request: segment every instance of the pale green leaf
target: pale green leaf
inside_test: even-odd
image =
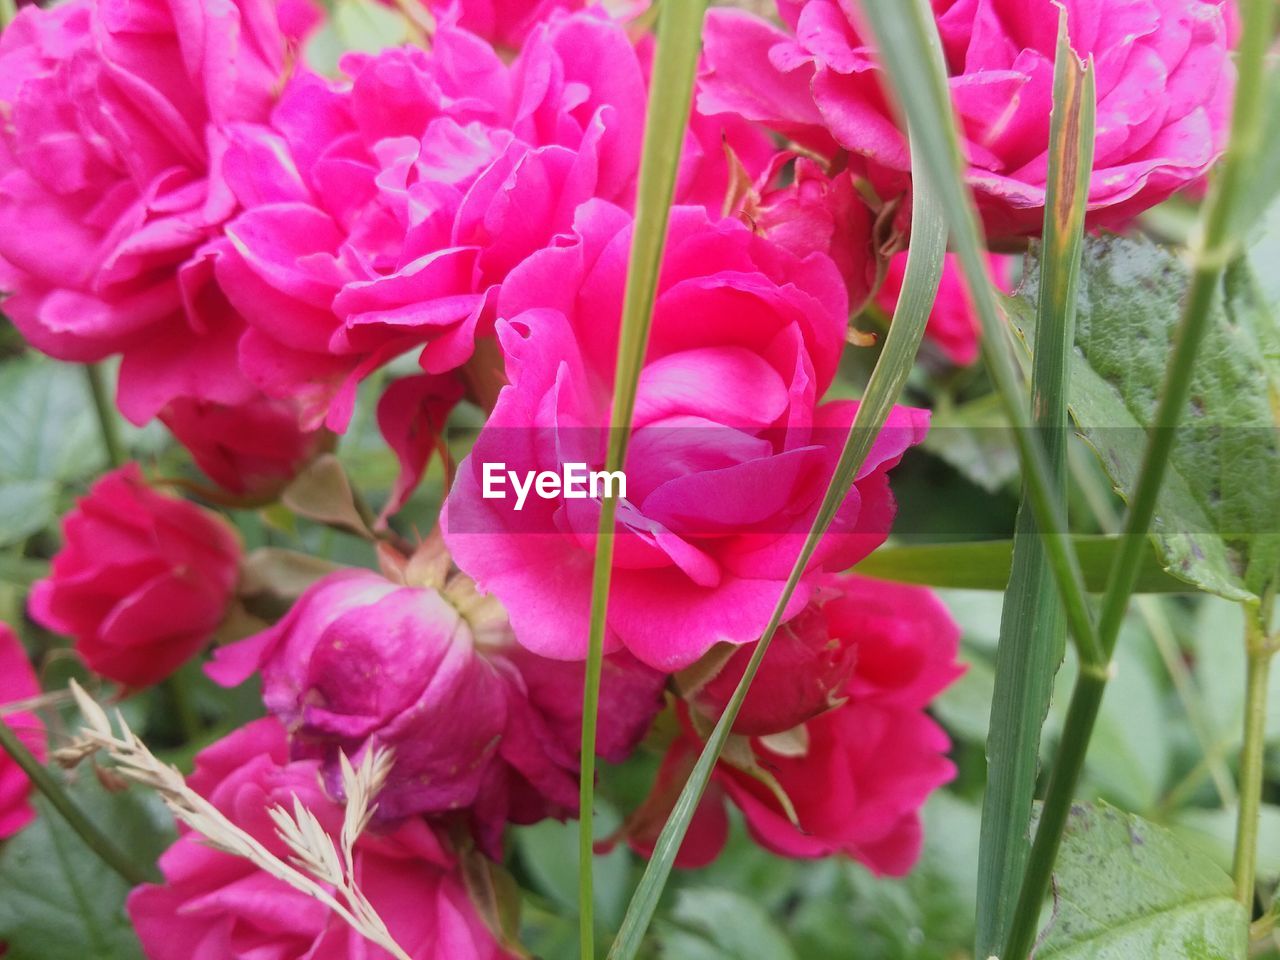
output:
[[[736,960],[747,957],[757,960],[799,960],[786,938],[764,909],[741,893],[714,889],[687,889],[679,894],[671,915],[681,926],[662,929],[657,938],[666,956],[691,960]]]
[[[1055,913],[1036,960],[1149,960],[1239,960],[1247,954],[1249,916],[1234,897],[1232,880],[1211,858],[1180,843],[1170,831],[1110,807],[1080,805],[1072,811],[1055,871]]]

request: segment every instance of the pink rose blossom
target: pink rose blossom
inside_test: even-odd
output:
[[[716,642],[747,643],[760,635],[817,510],[857,405],[817,402],[833,380],[848,324],[845,286],[830,259],[818,253],[802,259],[757,236],[736,220],[711,221],[702,208],[675,207],[648,353],[640,381],[612,581],[607,649],[623,649],[664,673],[686,667]],[[497,326],[510,380],[456,481],[441,524],[458,565],[507,607],[518,641],[540,655],[582,659],[588,632],[591,572],[600,500],[529,497],[518,511],[514,500],[483,497],[485,464],[502,464],[518,474],[546,471],[562,474],[565,462],[602,465],[632,219],[617,207],[595,201],[579,209],[576,238],[531,256],[504,283]],[[886,472],[927,430],[927,412],[897,407],[814,559],[814,568],[847,568],[883,541],[895,512]],[[803,607],[810,591],[807,580],[796,593],[791,612]]]
[[[225,616],[236,584],[241,547],[236,533],[224,520],[187,502],[158,493],[147,485],[137,465],[131,463],[100,478],[63,521],[64,546],[53,559],[51,575],[34,586],[29,599],[29,614],[47,629],[74,637],[76,650],[94,672],[131,687],[147,686],[166,677],[206,645]]]
[[[796,256],[804,257],[814,252],[828,254],[836,264],[848,288],[850,307],[854,313],[868,300],[874,287],[876,264],[873,236],[873,211],[858,193],[854,176],[847,170],[829,177],[817,162],[807,157],[795,157],[793,175],[785,186],[768,186],[777,176],[779,167],[792,159],[788,154],[780,154],[761,179],[766,185],[758,185],[754,195],[747,199],[741,214],[753,228]]]
[[[30,699],[41,694],[39,684],[22,644],[11,628],[0,621],[0,706]],[[25,827],[36,815],[27,800],[31,787],[26,775],[6,753],[0,752],[0,841],[13,836]],[[0,721],[6,723],[41,761],[45,760],[46,750],[43,724],[34,713],[24,711],[6,715]]]
[[[481,38],[445,23],[435,32],[430,51],[406,47],[342,59],[349,83],[299,76],[286,90],[269,126],[240,125],[232,134],[225,165],[229,184],[247,210],[229,225],[217,258],[218,281],[252,326],[240,347],[245,373],[271,395],[301,398],[309,421],[344,429],[358,379],[395,356],[419,348],[422,367],[430,374],[446,374],[470,360],[477,337],[490,335],[499,284],[523,259],[570,229],[577,205],[596,196],[627,205],[633,202],[646,103],[647,47],[636,48],[623,27],[599,11],[587,11],[539,25],[510,66]],[[764,141],[740,123],[702,119],[692,129],[680,179],[682,195],[723,205],[728,183],[723,141],[731,132],[752,163]]]
[[[777,654],[771,647],[742,716],[754,761],[794,805],[797,821],[791,822],[773,789],[759,777],[722,760],[677,862],[691,868],[711,862],[725,843],[724,802],[730,800],[743,811],[749,833],[764,847],[785,857],[810,858],[844,852],[879,874],[905,874],[918,857],[921,839],[920,809],[930,793],[955,775],[945,755],[951,744],[942,729],[923,712],[928,703],[962,672],[955,660],[960,630],[930,591],[847,576],[825,578],[816,603],[792,624],[792,634],[779,634],[785,644]],[[683,732],[664,761],[654,797],[669,796],[687,775],[702,745],[685,710]],[[714,721],[741,675],[747,655],[745,650],[728,663],[723,673],[695,697],[695,705]],[[840,688],[830,688],[834,664],[845,670],[852,660],[852,674]],[[630,840],[641,851],[651,847],[653,838],[642,832]],[[777,730],[785,722],[807,715],[799,727]],[[814,714],[820,692],[830,708]],[[815,656],[826,662],[815,671]]]
[[[389,960],[390,954],[365,940],[321,903],[262,872],[246,860],[212,849],[198,836],[185,832],[159,860],[166,883],[140,886],[130,894],[126,907],[149,960],[295,960]],[[426,823],[412,819],[388,835],[368,830],[355,846],[355,868],[361,888],[397,943],[415,960],[500,960],[509,956],[495,941],[470,899],[457,860]],[[268,813],[275,806],[291,809],[296,796],[336,842],[343,822],[343,808],[323,792],[314,761],[290,761],[284,730],[274,718],[250,724],[199,753],[189,784],[232,821],[284,861],[290,856]]]
[[[237,405],[251,392],[236,370],[236,349],[243,325],[214,286],[206,246],[234,210],[234,199],[220,177],[227,123],[266,118],[284,70],[286,44],[271,0],[234,0],[214,6],[196,0],[73,0],[49,9],[24,9],[0,39],[0,108],[6,117],[0,141],[0,292],[9,293],[3,309],[35,347],[61,359],[87,362],[122,353],[119,394],[120,409],[137,424],[147,421],[178,395]]]
[[[374,744],[394,747],[397,763],[379,802],[379,816],[388,821],[412,814],[440,814],[469,810],[473,825],[489,850],[498,849],[502,825],[509,821],[524,823],[576,812],[579,737],[583,678],[582,665],[542,660],[515,646],[501,609],[491,601],[478,601],[466,578],[456,578],[442,590],[396,584],[372,572],[350,570],[333,574],[313,586],[275,628],[220,651],[208,671],[219,683],[234,684],[261,670],[265,704],[291,731],[293,757],[322,759],[329,786],[339,788],[338,751],[353,755]],[[605,671],[599,750],[605,758],[618,763],[633,749],[660,708],[664,677],[623,655],[610,658]]]
[[[1127,0],[1118,3],[1064,0],[1073,46],[1080,57],[1092,57],[1097,67],[1098,133],[1089,207],[1092,226],[1118,226],[1202,176],[1224,148],[1235,73],[1229,59],[1228,0]],[[739,11],[714,11],[710,17],[700,107],[705,113],[736,112],[768,124],[829,156],[835,144],[865,159],[876,185],[905,187],[909,166],[908,149],[883,89],[884,79],[854,0],[778,0],[786,31]],[[990,234],[1003,237],[1038,233],[1043,223],[1057,7],[1014,0],[932,0],[949,70],[953,101],[964,131],[971,183]]]
[[[925,332],[926,338],[937,346],[951,363],[964,366],[972,363],[978,358],[980,338],[979,321],[957,257],[948,253],[945,260],[941,283]],[[907,257],[904,252],[891,259],[882,285],[876,297],[878,305],[891,316],[901,292]],[[993,280],[998,288],[1007,293],[1012,291],[1014,258],[1009,256],[989,255],[989,261]]]
[[[229,493],[253,502],[270,503],[314,457],[331,446],[333,437],[323,430],[305,431],[298,426],[299,415],[295,404],[258,395],[244,404],[231,406],[189,398],[176,398],[160,413],[160,418],[208,477]]]

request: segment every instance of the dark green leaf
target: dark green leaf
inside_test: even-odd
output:
[[[1106,958],[1156,958],[1160,960],[1239,960],[1247,954],[1249,917],[1235,898],[1231,879],[1210,857],[1182,845],[1170,831],[1107,806],[1081,806],[1074,810],[1065,833],[1056,871],[1054,916],[1044,942],[1036,954],[1038,960],[1102,960]]]
[[[137,960],[143,955],[123,907],[129,888],[127,883],[95,856],[57,814],[53,813],[41,799],[36,799],[39,819],[6,845],[0,855],[0,941],[8,944],[7,960]],[[87,770],[71,792],[76,803],[126,849],[141,857],[155,857],[172,838],[171,822],[155,800],[137,791],[112,795],[101,788]]]
[[[1190,583],[1230,599],[1243,600],[1258,595],[1275,576],[1280,559],[1280,441],[1276,420],[1280,390],[1280,332],[1275,311],[1280,302],[1280,287],[1271,253],[1278,241],[1274,230],[1256,243],[1250,256],[1229,267],[1193,379],[1190,399],[1158,506],[1154,531],[1167,570]],[[1145,425],[1151,422],[1188,280],[1187,270],[1174,254],[1146,240],[1106,237],[1090,240],[1085,254],[1072,389],[1072,415],[1122,496],[1132,490],[1145,446]],[[1036,297],[1038,273],[1032,264],[1020,295],[1009,302],[1016,323],[1028,331],[1035,328],[1030,306]]]

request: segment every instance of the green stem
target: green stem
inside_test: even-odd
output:
[[[1246,646],[1248,657],[1243,744],[1240,765],[1239,802],[1233,873],[1237,898],[1251,914],[1254,906],[1259,822],[1265,774],[1266,725],[1271,661],[1276,651],[1275,644],[1268,638],[1257,609],[1246,609]]]
[[[120,438],[117,416],[99,366],[95,364],[87,364],[84,368],[99,425],[101,438],[110,468],[118,468],[124,464],[125,458]]]
[[[202,724],[189,696],[182,670],[165,679],[163,686],[174,712],[178,727],[186,743],[196,742],[202,731]]]
[[[16,16],[17,12],[15,0],[0,0],[0,30],[2,30],[10,24]]]
[[[1274,0],[1248,0],[1242,5],[1243,29],[1237,65],[1238,82],[1228,149],[1202,212],[1200,239],[1194,247],[1193,275],[1135,489],[1130,499],[1120,551],[1111,569],[1098,627],[1099,652],[1081,651],[1081,667],[1032,850],[1006,949],[1001,954],[1002,960],[1024,960],[1033,945],[1042,904],[1048,892],[1052,870],[1104,690],[1114,648],[1134,586],[1178,426],[1189,396],[1195,360],[1211,317],[1211,310],[1224,268],[1233,256],[1238,239],[1231,229],[1238,194],[1259,153],[1264,115],[1264,68],[1268,45],[1273,34]]]
[[[138,865],[125,854],[84,815],[53,776],[26,747],[7,724],[0,722],[0,748],[13,759],[72,829],[103,862],[133,886],[159,880],[153,869]]]

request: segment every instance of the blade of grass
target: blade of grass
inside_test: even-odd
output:
[[[876,579],[952,589],[1004,591],[1008,588],[1015,550],[1014,539],[885,546],[855,566],[852,572]],[[1114,536],[1074,534],[1070,540],[1080,559],[1088,592],[1100,594],[1105,588],[1109,569],[1119,549],[1120,539]],[[1166,573],[1152,545],[1145,555],[1138,585],[1138,592],[1152,594],[1182,594],[1195,592],[1195,587]]]
[[[932,11],[927,0],[863,0],[862,8],[870,24],[897,101],[919,146],[920,165],[912,165],[917,179],[924,172],[933,180],[981,323],[983,357],[1013,431],[1026,486],[1027,498],[1043,540],[1046,556],[1063,601],[1070,633],[1088,664],[1096,661],[1100,652],[1078,562],[1068,538],[1066,521],[1053,482],[1053,472],[1030,421],[1025,394],[1020,386],[1007,332],[990,278],[974,202],[963,181],[964,163]]]
[[[1003,960],[1023,960],[1031,950],[1052,871],[1109,674],[1110,661],[1137,574],[1142,548],[1150,529],[1177,428],[1188,400],[1192,373],[1224,269],[1233,257],[1241,237],[1232,229],[1239,197],[1258,161],[1265,127],[1265,59],[1274,30],[1275,0],[1246,0],[1241,6],[1243,26],[1237,60],[1238,82],[1227,151],[1204,205],[1197,237],[1192,244],[1193,274],[1144,455],[1126,515],[1121,552],[1113,566],[1099,621],[1100,657],[1093,670],[1082,669],[1074,688],[1062,734],[1062,744],[1050,779]],[[1241,812],[1251,803],[1241,790]]]
[[[1004,600],[987,749],[988,781],[984,797],[979,854],[975,957],[994,955],[1005,938],[1030,850],[1029,833],[1038,772],[1041,732],[1050,704],[1056,674],[1065,653],[1067,620],[1035,517],[1027,507],[1025,486],[1017,520],[1012,572]],[[1074,344],[1077,294],[1093,151],[1096,104],[1093,72],[1078,61],[1069,44],[1066,9],[1060,10],[1043,237],[1042,273],[1031,384],[1031,406],[1060,499],[1056,509],[1066,514],[1065,492],[1068,478],[1068,400],[1071,349]]]
[[[628,907],[619,932],[608,955],[609,960],[632,960],[640,949],[677,854],[746,695],[780,623],[788,603],[822,537],[842,502],[909,377],[939,285],[945,251],[946,228],[937,201],[927,181],[917,183],[912,213],[912,238],[902,293],[880,357],[874,369],[818,513],[765,630],[730,701],[715,726],[656,843],[654,852]]]
[[[606,466],[608,472],[624,469],[638,381],[646,353],[678,166],[689,114],[707,0],[664,0],[661,6],[639,178],[635,221],[620,330]],[[594,885],[593,881],[595,760],[601,672],[614,547],[616,498],[603,498],[593,571],[589,642],[583,698],[580,787],[579,862],[580,947],[582,960],[594,959]]]

